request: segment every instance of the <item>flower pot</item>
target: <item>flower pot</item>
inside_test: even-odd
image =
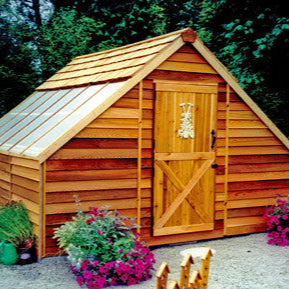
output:
[[[7,243],[3,240],[0,244],[0,262],[1,262],[6,265],[11,265],[16,263],[18,259],[18,255],[16,249],[14,245],[10,243]]]
[[[37,258],[36,247],[34,246],[30,247],[18,247],[17,250],[19,258],[18,263],[20,265],[30,264],[36,262],[37,260]]]

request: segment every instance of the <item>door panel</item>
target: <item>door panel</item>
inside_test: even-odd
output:
[[[156,88],[155,131],[154,195],[154,235],[175,234],[213,229],[214,213],[214,171],[211,166],[215,158],[215,153],[211,146],[211,132],[215,127],[216,104],[217,88],[216,84],[210,85],[200,85],[192,83],[157,82]]]

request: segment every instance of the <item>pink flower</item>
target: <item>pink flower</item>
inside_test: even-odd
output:
[[[92,223],[94,221],[94,217],[89,218],[91,219],[86,220],[86,224],[88,224],[88,225]]]
[[[98,234],[103,235],[104,233],[102,231],[98,229],[98,231],[97,229]]]
[[[81,265],[81,269],[83,270],[87,270],[90,263],[89,261],[85,259],[82,263]]]
[[[85,271],[83,274],[83,276],[85,279],[89,279],[93,276],[92,275],[91,271],[87,271],[89,270]]]
[[[288,216],[287,215],[283,215],[282,218],[283,220],[287,220],[288,218]]]
[[[95,260],[92,261],[92,266],[95,267],[99,264],[99,261]]]
[[[83,281],[84,280],[82,276],[78,276],[76,279],[76,280],[80,287],[81,285],[82,287]]]

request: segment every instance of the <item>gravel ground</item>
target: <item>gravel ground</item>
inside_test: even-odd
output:
[[[208,246],[217,251],[213,257],[212,256],[209,277],[209,289],[282,289],[289,289],[289,247],[280,247],[266,244],[267,238],[265,233],[259,233],[243,236],[232,237],[214,240],[194,242],[177,245],[162,246],[157,248],[152,248],[157,262],[154,268],[158,269],[162,261],[166,261],[169,265],[171,270],[169,277],[169,281],[173,279],[179,279],[180,265],[182,258],[180,252],[189,248],[204,247]],[[0,289],[75,289],[80,288],[77,284],[73,276],[70,271],[69,264],[65,256],[46,258],[37,263],[23,266],[17,265],[6,266],[0,263]],[[137,285],[129,286],[115,286],[107,287],[110,289],[122,289],[126,288],[135,289],[154,289],[156,282],[155,277],[150,280]],[[200,258],[194,258],[195,262],[191,269],[200,268]]]

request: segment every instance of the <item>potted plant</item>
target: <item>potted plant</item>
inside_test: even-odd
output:
[[[71,222],[68,222],[55,230],[54,238],[58,239],[59,246],[66,252],[71,263],[72,272],[77,276],[76,280],[80,286],[85,283],[90,288],[102,288],[111,285],[122,284],[131,285],[150,278],[153,269],[154,257],[149,248],[144,247],[142,243],[138,241],[132,230],[131,220],[122,216],[116,211],[112,212],[106,208],[102,209],[91,207],[89,213],[83,213],[80,209]]]
[[[28,213],[25,207],[22,202],[11,201],[6,204],[0,204],[0,240],[3,242],[13,244],[17,251],[19,259],[18,262],[20,264],[26,264],[31,263],[36,261],[37,257],[36,258],[35,236],[33,230],[33,225],[29,219]]]

